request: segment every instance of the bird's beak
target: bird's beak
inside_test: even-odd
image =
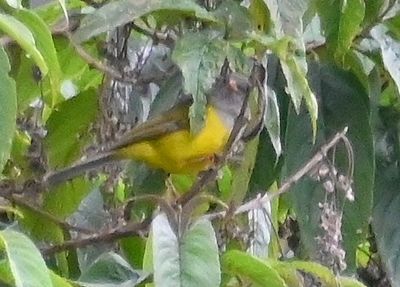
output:
[[[236,80],[232,79],[230,79],[229,82],[229,86],[234,92],[238,92],[239,91]]]

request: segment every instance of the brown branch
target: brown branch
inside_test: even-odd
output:
[[[149,227],[151,222],[151,218],[148,218],[143,221],[139,223],[135,222],[128,223],[127,225],[122,226],[100,233],[96,234],[83,238],[72,240],[64,241],[63,243],[47,247],[40,249],[43,255],[47,256],[67,250],[77,248],[82,248],[91,245],[95,244],[115,241],[115,240],[135,235],[139,235],[143,232]]]
[[[265,202],[271,201],[275,198],[289,191],[291,187],[317,167],[326,156],[330,149],[334,148],[340,141],[348,141],[346,134],[349,128],[345,127],[342,131],[336,134],[329,142],[322,146],[318,152],[306,163],[296,172],[287,179],[280,187],[277,192],[268,192],[262,197],[258,197],[249,201],[245,203],[240,206],[235,210],[234,215],[237,215],[251,210],[263,208],[262,207]],[[223,217],[226,215],[226,211],[219,212],[205,215],[203,216],[210,220]]]
[[[68,32],[65,33],[66,37],[67,36],[75,50],[81,58],[91,66],[92,66],[98,70],[108,75],[112,78],[121,82],[129,83],[132,84],[136,84],[136,81],[133,79],[125,77],[124,75],[117,70],[108,65],[105,64],[88,53],[84,48],[84,47],[79,44],[72,39],[72,35]]]

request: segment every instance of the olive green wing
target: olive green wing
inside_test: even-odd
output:
[[[153,140],[170,133],[181,130],[189,128],[188,114],[189,106],[187,105],[181,105],[149,119],[145,122],[140,124],[135,127],[130,131],[119,139],[118,139],[116,143],[111,146],[107,151],[114,151],[142,141],[148,141]]]

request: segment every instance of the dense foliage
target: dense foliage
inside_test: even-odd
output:
[[[183,0],[61,0],[38,6],[25,0],[0,1],[0,203],[1,212],[0,249],[0,281],[8,286],[288,286],[400,286],[399,220],[400,150],[400,4],[395,0],[229,0],[205,1]],[[254,119],[262,119],[262,131],[244,143],[233,140],[212,169],[195,176],[166,174],[138,162],[115,163],[57,186],[44,186],[42,179],[48,173],[69,166],[86,155],[92,156],[137,124],[172,107],[183,93],[193,99],[189,114],[191,133],[196,134],[203,127],[207,94],[227,63],[230,69],[251,79],[254,86],[248,101]]]

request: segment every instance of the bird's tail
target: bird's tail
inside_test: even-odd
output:
[[[78,176],[84,173],[84,172],[92,170],[102,166],[107,163],[116,160],[115,155],[112,151],[107,153],[101,154],[93,158],[91,158],[85,161],[79,162],[72,166],[58,171],[52,172],[44,176],[43,183],[47,186],[54,186]]]

